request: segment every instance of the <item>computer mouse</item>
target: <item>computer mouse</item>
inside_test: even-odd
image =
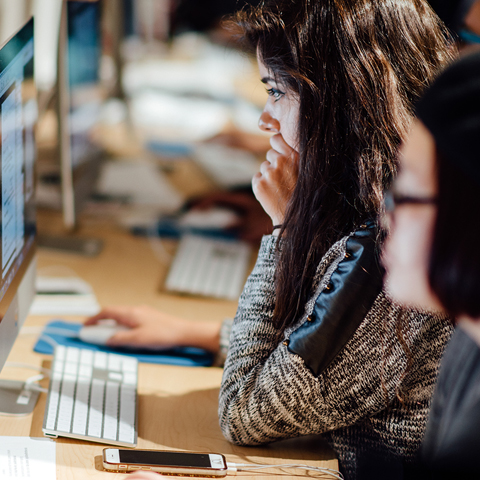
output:
[[[116,324],[115,321],[111,323],[101,323],[93,325],[83,326],[78,334],[78,338],[83,341],[83,342],[101,346],[105,345],[108,340],[120,331],[128,330],[128,327]]]

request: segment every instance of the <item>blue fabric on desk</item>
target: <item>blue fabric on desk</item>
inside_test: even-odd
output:
[[[77,338],[72,338],[60,335],[47,333],[48,337],[60,345],[82,348],[109,353],[115,353],[129,356],[137,358],[139,362],[183,366],[211,366],[213,361],[213,355],[205,350],[191,347],[181,347],[158,351],[152,351],[143,349],[135,350],[123,348],[116,348],[93,345],[82,341]],[[55,320],[46,325],[44,332],[51,328],[58,328],[70,330],[77,333],[81,328],[83,324],[67,322],[59,320]],[[45,354],[53,354],[54,347],[40,336],[34,347],[34,352]]]

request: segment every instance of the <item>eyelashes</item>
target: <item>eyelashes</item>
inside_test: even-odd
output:
[[[278,89],[274,88],[271,88],[266,90],[268,95],[274,98],[275,100],[276,101],[280,99],[285,93]]]

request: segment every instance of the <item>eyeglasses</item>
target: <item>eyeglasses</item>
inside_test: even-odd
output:
[[[385,210],[388,214],[392,212],[400,205],[408,204],[419,205],[426,205],[431,204],[436,205],[438,201],[436,197],[416,197],[402,194],[398,193],[391,189],[389,189],[384,192],[384,200]]]
[[[459,34],[460,38],[466,43],[471,45],[476,44],[480,44],[480,35],[477,34],[465,28],[459,32]]]

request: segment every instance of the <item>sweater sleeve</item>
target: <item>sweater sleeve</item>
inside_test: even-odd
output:
[[[279,439],[311,434],[318,434],[352,425],[385,409],[394,402],[399,385],[405,381],[416,386],[416,401],[422,401],[423,396],[431,394],[431,388],[423,388],[422,382],[433,385],[437,372],[438,358],[425,358],[420,379],[414,371],[404,375],[407,364],[406,352],[396,336],[398,318],[405,316],[409,329],[406,348],[414,358],[419,351],[429,354],[437,346],[431,344],[432,340],[443,346],[450,332],[440,325],[436,317],[403,310],[392,304],[381,291],[364,320],[342,350],[327,368],[318,375],[313,374],[299,355],[290,352],[285,342],[278,342],[278,332],[271,323],[275,299],[274,283],[275,255],[275,242],[268,236],[262,244],[256,266],[246,284],[232,328],[230,347],[225,365],[219,401],[219,417],[222,430],[226,438],[235,444],[254,445]],[[323,288],[345,252],[340,242],[321,270],[317,292]],[[307,303],[305,314],[295,327],[304,322],[313,309],[314,301]],[[282,332],[286,340],[293,329]],[[439,357],[444,348],[437,348]]]

